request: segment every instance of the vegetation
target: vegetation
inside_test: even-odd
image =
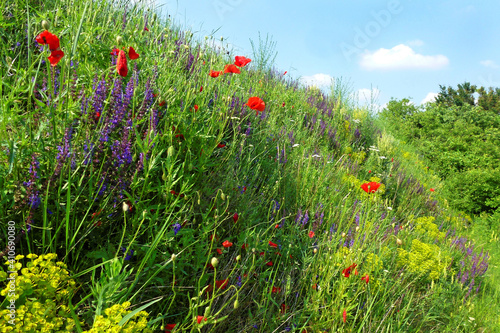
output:
[[[212,36],[200,40],[156,14],[156,10],[136,2],[50,0],[42,2],[18,0],[8,2],[2,11],[1,48],[0,176],[1,242],[5,264],[0,272],[1,294],[0,330],[4,332],[154,332],[459,332],[496,331],[500,326],[500,319],[490,314],[499,309],[500,298],[489,263],[498,253],[493,242],[498,237],[487,223],[489,216],[478,220],[451,208],[445,190],[449,186],[434,173],[440,161],[421,157],[414,149],[378,127],[367,110],[355,107],[342,83],[336,82],[329,97],[314,87],[304,87],[284,73],[264,66],[273,60],[273,42],[261,42],[257,65],[244,56],[209,47]]]

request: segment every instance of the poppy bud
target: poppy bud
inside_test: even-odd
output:
[[[122,208],[124,212],[127,212],[129,209],[129,205],[125,202],[123,202]]]
[[[234,305],[234,309],[237,309],[239,306],[239,301],[237,300],[235,300]]]
[[[225,195],[222,191],[221,193],[221,199],[224,200],[225,200]]]
[[[236,257],[236,261],[239,262],[241,259],[241,255],[239,255]]]
[[[215,268],[217,267],[219,262],[217,258],[215,257],[214,256],[211,260],[211,263],[214,268]]]
[[[402,245],[402,240],[398,238],[397,237],[396,243],[397,241],[397,245]]]
[[[343,239],[346,235],[345,232],[344,232],[341,234],[341,235]]]
[[[175,260],[177,256],[174,252],[171,256],[171,260],[174,261],[175,261]]]
[[[318,250],[316,249],[318,248],[314,248],[313,253],[316,254]]]
[[[117,36],[116,39],[116,43],[117,41],[118,46],[122,44],[121,43],[123,42],[123,40],[121,36]]]
[[[357,232],[361,229],[360,228],[358,225],[355,229],[356,233]]]
[[[45,30],[49,30],[50,26],[49,22],[45,20],[42,20],[41,24],[42,26]]]
[[[172,146],[170,146],[167,151],[167,155],[170,157],[174,155],[175,153],[175,148]]]

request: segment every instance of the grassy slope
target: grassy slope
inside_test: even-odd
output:
[[[71,299],[84,329],[91,328],[98,314],[114,304],[130,301],[133,309],[156,300],[147,310],[154,330],[173,322],[181,329],[219,332],[262,331],[428,332],[494,330],[500,323],[488,312],[496,304],[487,280],[483,282],[476,296],[476,288],[483,277],[478,268],[473,275],[473,257],[479,267],[485,255],[467,239],[459,238],[469,220],[448,209],[439,195],[440,184],[414,152],[376,128],[367,112],[350,105],[346,92],[337,87],[331,97],[303,87],[280,72],[253,70],[252,63],[238,73],[211,78],[207,72],[224,68],[233,58],[156,17],[152,12],[127,3],[49,1],[43,3],[11,1],[3,13],[1,135],[3,154],[1,167],[3,222],[14,220],[19,231],[31,222],[31,231],[17,244],[18,254],[57,252],[81,287]],[[39,51],[34,42],[42,19],[48,20],[66,55],[54,69],[45,61],[49,51]],[[129,61],[129,73],[124,79],[118,76],[110,54],[118,34],[123,38],[122,46],[133,46],[141,57]],[[258,96],[266,102],[266,110],[258,115],[243,104],[252,96]],[[383,184],[376,193],[366,194],[359,186],[371,180]],[[345,277],[342,271],[355,262],[357,271]],[[209,264],[214,256],[220,262],[214,271]],[[208,320],[200,325],[195,320],[203,314]],[[226,240],[234,244],[226,248],[221,244]],[[40,197],[38,208],[29,208]],[[369,284],[360,279],[368,274]],[[224,288],[210,292],[217,284]],[[126,213],[121,205],[128,200]],[[24,184],[31,177],[34,185]]]

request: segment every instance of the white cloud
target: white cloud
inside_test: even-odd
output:
[[[304,76],[300,78],[300,81],[304,84],[308,86],[315,86],[319,88],[327,88],[331,85],[334,78],[327,74],[322,73],[318,73],[311,76]]]
[[[431,92],[429,92],[426,96],[420,103],[421,105],[426,103],[429,102],[434,102],[436,97],[440,94],[432,92]]]
[[[500,66],[495,63],[494,61],[490,60],[482,60],[484,61],[480,61],[480,64],[486,67],[492,68],[495,69],[500,68]]]
[[[400,44],[390,49],[382,48],[373,52],[367,51],[363,54],[360,64],[364,69],[370,70],[379,69],[386,70],[409,69],[439,69],[445,67],[450,62],[446,56],[442,55],[429,56],[416,53],[411,47],[403,44]]]

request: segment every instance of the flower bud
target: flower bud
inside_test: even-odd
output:
[[[205,318],[209,316],[210,314],[211,309],[210,306],[208,306],[205,308],[204,315]]]
[[[123,42],[123,40],[121,36],[117,36],[116,39],[116,43],[117,41],[118,46],[122,44],[121,43]]]
[[[174,261],[175,261],[175,260],[177,256],[174,252],[171,256],[171,260]]]
[[[221,193],[221,199],[224,200],[225,200],[225,195],[222,191]]]
[[[360,228],[358,225],[355,229],[356,233],[357,232],[361,229]]]
[[[345,238],[346,235],[344,231],[341,235],[343,239],[344,238]]]
[[[316,249],[318,248],[314,248],[313,253],[316,254],[318,250]]]
[[[241,255],[239,255],[236,257],[236,261],[239,262],[241,259]]]
[[[396,243],[397,241],[397,245],[402,245],[402,240],[398,238],[397,237]]]
[[[42,26],[45,30],[49,30],[50,26],[49,22],[45,20],[42,20],[41,24]]]
[[[129,209],[129,205],[125,202],[123,202],[122,208],[124,212],[127,212]]]
[[[239,306],[239,301],[237,300],[235,300],[234,305],[234,309],[237,309]]]
[[[175,153],[175,148],[172,146],[170,146],[167,151],[167,153],[168,157],[172,157]]]
[[[211,260],[211,265],[215,268],[218,266],[219,260],[215,257],[214,256]]]

